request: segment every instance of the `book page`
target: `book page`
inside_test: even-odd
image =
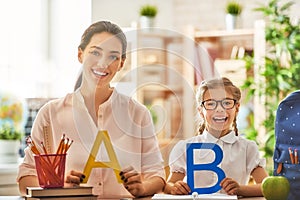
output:
[[[155,194],[152,198],[152,200],[236,200],[238,199],[236,195],[231,195],[216,193],[212,194],[206,194],[188,195],[178,195],[160,194]]]

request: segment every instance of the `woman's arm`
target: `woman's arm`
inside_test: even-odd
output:
[[[162,192],[165,185],[165,181],[162,177],[156,176],[150,177],[146,179],[142,178],[142,175],[136,171],[133,167],[129,167],[120,172],[121,179],[123,180],[123,184],[126,189],[134,196],[136,197],[147,196],[153,195],[153,194]]]
[[[35,187],[39,186],[39,185],[38,181],[37,176],[29,175],[31,176],[25,176],[21,178],[20,177],[19,184],[19,190],[22,196],[25,196],[26,194],[26,188],[29,187]]]
[[[154,195],[152,194],[163,192],[163,189],[165,185],[165,179],[164,181],[162,177],[155,176],[157,177],[152,177],[147,180],[146,179],[143,183],[143,187],[145,188],[144,194],[141,196],[145,196]]]

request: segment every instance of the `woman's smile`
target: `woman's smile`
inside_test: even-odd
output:
[[[93,69],[92,70],[93,74],[97,76],[100,76],[100,78],[107,76],[109,73],[106,72],[101,70]]]

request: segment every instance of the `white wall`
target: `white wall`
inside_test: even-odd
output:
[[[192,25],[201,30],[225,29],[225,15],[224,10],[227,0],[149,0],[115,0],[111,1],[105,0],[92,0],[92,17],[93,21],[105,19],[110,20],[122,26],[130,26],[132,21],[138,21],[139,17],[139,9],[142,4],[155,4],[159,9],[156,20],[156,24],[158,27],[170,29],[178,31],[182,31],[186,25]],[[262,4],[266,4],[269,0],[239,0],[243,6],[243,11],[241,17],[241,28],[253,28],[255,20],[262,18],[262,13],[253,11],[253,9],[258,7]],[[291,11],[291,15],[299,18],[300,1],[296,1]],[[289,1],[287,0],[283,0],[282,2]]]
[[[56,97],[64,95],[73,89],[80,65],[77,59],[77,49],[83,32],[91,22],[91,0],[10,0],[1,2],[0,13],[0,22],[1,26],[0,39],[1,46],[0,53],[0,90],[6,90],[23,97]]]
[[[62,96],[72,91],[81,66],[77,58],[78,46],[80,43],[81,37],[86,28],[91,24],[91,1],[87,0],[49,0],[50,4],[49,34],[50,34],[48,62],[49,66],[48,76],[51,75],[50,79],[52,83],[48,89],[49,91],[48,96]]]
[[[161,27],[170,28],[174,26],[173,15],[173,0],[110,0],[112,1],[104,0],[92,0],[92,17],[93,21],[104,20],[108,20],[114,22],[123,27],[131,26],[132,21],[138,22],[139,18],[139,10],[142,5],[147,4],[152,4],[158,6],[158,11],[156,23],[155,25]]]
[[[201,30],[224,29],[225,25],[224,18],[224,8],[226,0],[109,0],[10,0],[1,3],[0,12],[0,20],[1,24],[0,41],[2,45],[0,56],[0,90],[4,88],[13,92],[16,92],[25,97],[35,97],[60,96],[72,90],[80,65],[77,60],[77,47],[80,41],[80,37],[83,32],[91,22],[99,20],[110,20],[124,27],[130,26],[133,21],[137,22],[139,19],[139,10],[141,5],[148,4],[153,4],[158,6],[158,14],[156,20],[156,26],[181,32],[186,25],[192,25]],[[252,28],[255,20],[262,17],[260,13],[252,11],[258,6],[258,2],[265,3],[269,0],[240,0],[244,6],[242,16],[242,28]],[[291,15],[299,19],[300,1],[295,1]],[[46,7],[50,4],[50,8]]]

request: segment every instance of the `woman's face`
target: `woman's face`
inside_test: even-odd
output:
[[[122,59],[122,45],[119,39],[111,34],[106,32],[102,32],[94,35],[84,51],[79,50],[78,55],[78,59],[83,65],[83,84],[87,84],[90,86],[104,87],[108,87],[111,81],[115,75],[122,67],[124,63],[124,59]]]
[[[230,100],[229,101],[225,101],[223,102],[225,107],[233,104],[230,104],[234,102],[229,99],[234,99],[233,98],[232,94],[228,93],[224,88],[217,88],[215,89],[210,89],[205,92],[203,97],[203,101],[212,100],[220,101],[216,103],[217,104],[216,108],[211,110],[206,109],[202,106],[199,107],[199,110],[200,114],[206,122],[206,129],[212,134],[216,137],[220,137],[225,135],[231,130],[232,124],[233,121],[238,112],[239,103],[237,103],[230,109],[226,109],[221,106],[221,100],[228,99]],[[206,106],[208,107],[214,104],[210,104]]]

